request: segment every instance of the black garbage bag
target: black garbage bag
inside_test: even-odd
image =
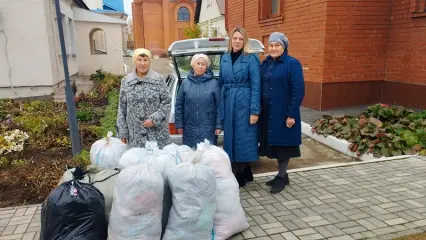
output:
[[[103,194],[97,188],[90,184],[79,182],[78,180],[83,178],[84,172],[78,167],[73,174],[75,179],[61,184],[52,191],[42,205],[41,216],[41,225],[40,240],[67,240],[71,239],[76,240],[107,240],[107,223],[105,217],[105,202]]]

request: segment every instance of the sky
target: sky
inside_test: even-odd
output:
[[[132,15],[132,11],[131,6],[132,0],[123,0],[125,12],[129,15],[130,18]]]

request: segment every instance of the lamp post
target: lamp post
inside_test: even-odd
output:
[[[71,139],[73,156],[81,152],[81,146],[78,131],[78,127],[74,97],[70,81],[66,51],[62,21],[60,6],[60,0],[54,0],[55,2],[56,16],[61,48],[61,52],[64,70],[65,82],[66,105],[67,107],[69,127]]]

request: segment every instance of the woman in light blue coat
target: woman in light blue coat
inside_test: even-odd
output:
[[[179,89],[175,107],[175,123],[178,133],[183,134],[183,144],[195,149],[197,144],[207,139],[213,144],[217,145],[217,135],[221,134],[222,125],[219,117],[220,93],[218,83],[214,78],[212,72],[209,68],[210,62],[209,58],[204,54],[195,54],[191,60],[192,69],[185,80],[184,79]]]
[[[261,92],[260,85],[260,62],[258,56],[250,49],[248,34],[243,28],[235,28],[230,35],[228,51],[221,59],[221,67],[219,77],[219,85],[221,89],[222,98],[221,111],[221,117],[224,127],[224,149],[229,156],[233,169],[235,175],[240,187],[253,180],[250,163],[258,160],[258,121],[260,110],[260,96]]]

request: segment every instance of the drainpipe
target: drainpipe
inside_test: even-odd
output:
[[[70,84],[70,79],[66,51],[62,21],[60,6],[59,0],[55,0],[55,5],[57,22],[61,48],[61,52],[64,70],[65,82],[66,106],[67,104],[68,119],[70,131],[71,140],[72,144],[72,152],[73,156],[81,152],[81,147],[78,128],[74,98],[73,90]]]

